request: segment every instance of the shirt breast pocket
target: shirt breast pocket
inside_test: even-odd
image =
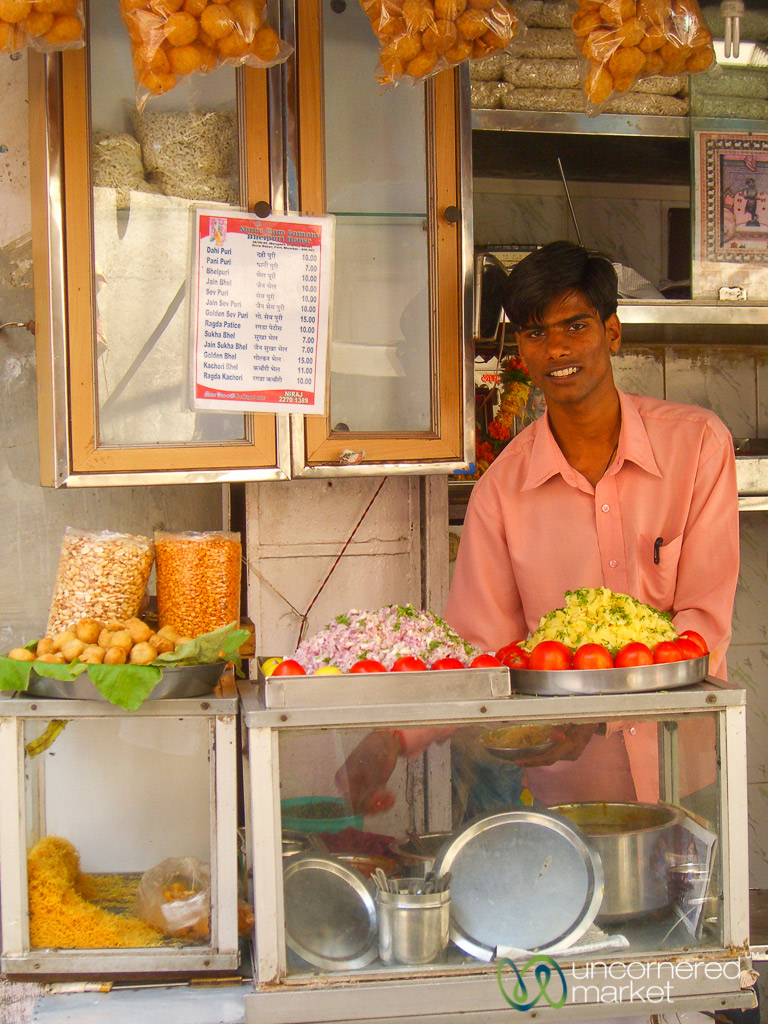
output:
[[[676,584],[678,565],[683,538],[682,534],[670,540],[666,540],[655,548],[657,538],[639,535],[637,543],[638,572],[641,589],[640,593],[633,596],[661,610],[667,610],[672,608]],[[656,551],[658,560],[654,560]]]

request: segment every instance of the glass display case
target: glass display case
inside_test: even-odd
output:
[[[436,1020],[462,1013],[468,1021],[493,1020],[524,1002],[513,973],[546,964],[551,990],[535,1012],[554,1021],[565,1004],[571,1020],[595,1015],[601,1002],[621,1003],[616,1016],[684,1008],[702,1010],[748,1004],[753,996],[740,990],[740,972],[748,963],[746,852],[745,693],[715,679],[664,691],[560,696],[514,695],[506,669],[470,670],[366,676],[363,690],[355,675],[276,679],[240,685],[245,737],[249,851],[256,921],[254,993],[246,997],[247,1021]],[[549,766],[547,753],[568,738],[571,752]],[[616,978],[635,979],[635,988],[620,989]]]
[[[375,77],[378,48],[369,19],[357,3],[323,4],[317,0],[284,0],[285,29],[297,48],[297,77],[286,97],[298,125],[312,128],[287,137],[287,170],[296,169],[295,196],[286,188],[287,203],[309,212],[334,214],[337,224],[334,308],[330,350],[330,401],[328,417],[295,418],[292,431],[293,475],[326,476],[333,472],[344,449],[364,452],[357,471],[380,472],[383,462],[435,468],[463,462],[471,437],[465,418],[468,377],[464,339],[469,337],[471,309],[471,169],[469,149],[468,67],[446,71],[413,88],[383,89]]]
[[[27,695],[0,699],[0,757],[4,781],[0,798],[0,869],[4,883],[1,916],[3,972],[8,975],[49,976],[130,975],[231,970],[239,965],[236,736],[237,701],[233,696],[147,700],[139,710],[129,713],[105,701],[34,697]]]
[[[185,76],[164,96],[154,96],[138,111],[131,43],[117,5],[89,4],[87,48],[30,60],[31,149],[37,352],[42,483],[131,483],[143,472],[155,483],[189,479],[188,471],[209,471],[211,479],[232,480],[255,470],[280,477],[287,462],[287,439],[280,457],[280,431],[274,417],[193,412],[189,399],[190,228],[194,205],[239,209],[269,198],[266,71],[222,67],[212,74]],[[239,127],[247,115],[250,131],[247,142]]]
[[[53,486],[284,479],[290,476],[449,470],[463,463],[471,445],[471,421],[467,422],[470,262],[466,259],[471,237],[467,69],[445,73],[417,88],[383,92],[376,79],[377,39],[358,4],[329,6],[317,0],[273,0],[265,10],[291,53],[284,63],[265,68],[221,66],[211,73],[181,75],[174,87],[138,108],[130,39],[117,4],[88,4],[87,48],[30,59],[31,152],[41,480]],[[191,234],[194,209],[334,215],[337,238],[329,360],[328,416],[296,417],[194,410],[190,404]]]

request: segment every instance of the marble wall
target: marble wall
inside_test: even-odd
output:
[[[576,181],[569,188],[582,244],[606,253],[612,259],[632,269],[656,286],[667,282],[668,230],[668,212],[670,208],[689,206],[689,190],[680,186],[619,186],[608,183],[593,185]],[[476,245],[502,244],[539,245],[559,239],[579,240],[561,182],[555,182],[484,178],[474,180],[474,236]]]

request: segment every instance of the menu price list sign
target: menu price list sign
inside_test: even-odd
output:
[[[195,288],[192,321],[192,408],[208,411],[325,414],[327,348],[334,252],[334,218],[276,214],[264,219],[250,214],[199,209],[195,210],[193,273]]]

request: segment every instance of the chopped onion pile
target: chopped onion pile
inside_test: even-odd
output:
[[[411,655],[421,658],[429,669],[435,661],[447,657],[456,657],[465,667],[481,652],[449,627],[446,622],[430,611],[418,611],[411,605],[390,605],[374,611],[356,610],[337,616],[336,620],[299,645],[293,657],[310,674],[325,665],[334,665],[344,672],[361,659],[377,659],[389,670],[400,656]]]

